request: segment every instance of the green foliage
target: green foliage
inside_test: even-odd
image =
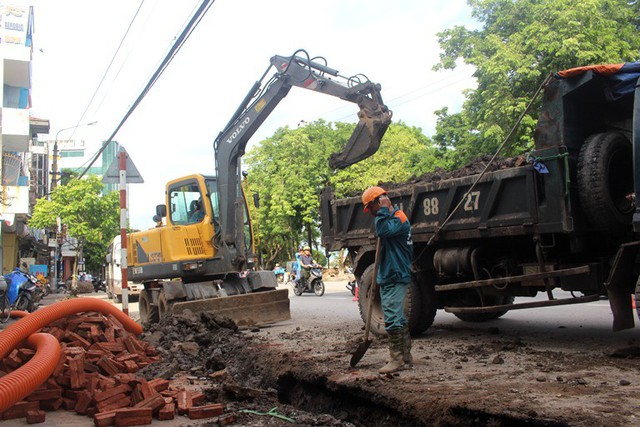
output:
[[[312,242],[319,241],[319,193],[329,183],[338,196],[358,194],[367,187],[381,182],[402,181],[431,170],[436,166],[442,166],[443,158],[427,137],[423,135],[420,129],[400,123],[390,126],[377,153],[365,160],[340,171],[331,170],[328,163],[330,154],[341,150],[354,130],[354,124],[338,123],[333,124],[320,120],[296,129],[280,128],[273,135],[251,150],[243,159],[249,171],[250,190],[260,193],[260,206],[258,210],[256,231],[259,236],[259,250],[268,265],[293,259],[297,247],[303,242],[308,242],[310,233]]]
[[[440,62],[434,69],[453,69],[460,59],[476,68],[477,89],[468,91],[462,112],[450,115],[446,109],[439,110],[435,141],[442,152],[456,150],[457,155],[450,158],[458,166],[484,153],[493,153],[502,142],[525,108],[537,88],[550,73],[573,67],[602,63],[618,63],[638,60],[640,44],[638,5],[636,1],[614,0],[468,0],[475,18],[484,25],[481,29],[470,30],[462,26],[453,27],[438,34],[441,48]],[[503,155],[512,155],[521,153],[533,147],[533,133],[537,119],[535,107],[525,119]]]
[[[29,226],[42,229],[56,227],[56,218],[60,217],[62,223],[67,226],[67,234],[76,238],[83,247],[87,271],[99,271],[103,263],[109,241],[119,232],[119,192],[112,192],[104,196],[102,194],[103,185],[97,177],[90,176],[82,180],[72,180],[66,185],[60,185],[52,192],[50,201],[44,198],[37,200],[32,217],[29,221]]]

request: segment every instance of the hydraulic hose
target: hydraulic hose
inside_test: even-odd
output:
[[[34,356],[25,364],[18,369],[0,378],[0,413],[9,408],[15,403],[27,396],[36,388],[47,380],[54,370],[61,356],[61,351],[59,342],[53,335],[44,333],[37,333],[29,336],[25,342],[28,347],[36,350]]]
[[[23,317],[0,333],[0,358],[4,358],[17,346],[26,339],[27,345],[37,347],[36,355],[25,365],[5,376],[0,378],[0,412],[4,411],[26,396],[45,381],[52,373],[59,360],[61,351],[57,339],[49,334],[35,334],[43,327],[57,320],[76,313],[85,312],[100,312],[106,315],[113,315],[128,331],[137,335],[141,334],[143,330],[142,326],[134,321],[108,302],[92,298],[76,298],[55,303]],[[16,316],[22,316],[19,311]]]

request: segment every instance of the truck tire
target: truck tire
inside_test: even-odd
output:
[[[150,292],[146,289],[143,289],[139,295],[139,309],[140,319],[141,323],[146,324],[154,324],[159,322],[159,310],[157,305],[151,305],[151,301],[152,301]]]
[[[633,183],[632,145],[624,135],[618,132],[606,132],[591,135],[586,140],[579,153],[577,175],[579,198],[585,217],[591,226],[615,231],[630,225],[632,216],[634,210],[632,202],[625,197],[634,192]]]
[[[411,281],[404,302],[404,309],[408,322],[410,332],[412,336],[418,335],[430,326],[425,324],[428,320],[428,316],[424,316],[422,312],[422,293],[415,281]],[[367,313],[369,305],[370,291],[373,281],[373,265],[369,265],[365,270],[359,282],[360,287],[358,303],[361,317],[366,324]],[[376,335],[381,336],[387,335],[381,304],[379,288],[374,296],[371,321],[370,331]]]
[[[437,313],[437,300],[435,288],[435,279],[426,273],[418,274],[418,288],[421,293],[421,318],[416,327],[419,331],[415,335],[425,332],[432,325]]]

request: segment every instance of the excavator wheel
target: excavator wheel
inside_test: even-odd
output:
[[[159,322],[159,308],[155,305],[151,305],[151,297],[150,293],[146,288],[140,292],[139,299],[139,311],[140,315],[141,323],[146,324],[151,324]]]
[[[159,320],[161,321],[172,316],[173,312],[172,308],[174,303],[168,301],[166,294],[162,289],[159,296],[158,301]]]

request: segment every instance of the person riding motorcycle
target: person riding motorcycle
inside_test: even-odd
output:
[[[310,276],[310,271],[312,267],[316,265],[315,260],[314,262],[311,252],[311,248],[308,246],[304,246],[302,254],[299,261],[301,269],[301,279],[305,289],[308,285]]]

